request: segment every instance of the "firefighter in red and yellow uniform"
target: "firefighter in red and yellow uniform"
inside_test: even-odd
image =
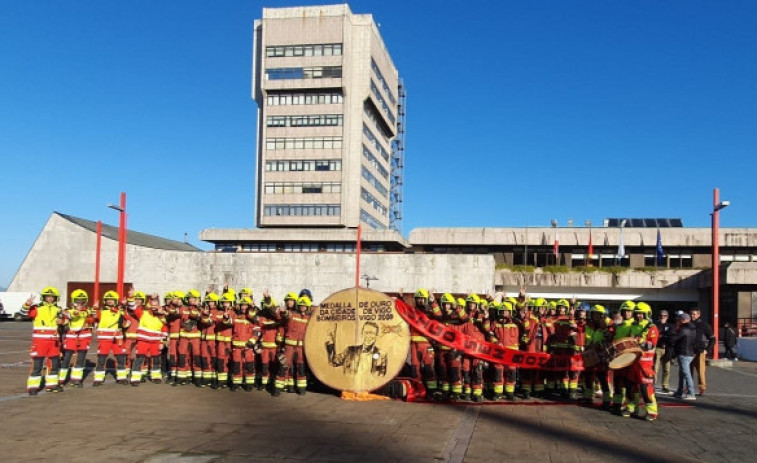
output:
[[[58,379],[60,364],[60,339],[58,335],[58,328],[67,324],[63,311],[57,304],[61,293],[55,288],[50,286],[43,289],[41,293],[41,304],[34,304],[33,298],[28,299],[22,308],[22,313],[26,313],[33,321],[33,332],[30,353],[32,360],[32,370],[27,382],[27,390],[30,395],[36,395],[41,387],[42,378],[41,374],[45,359],[49,359],[50,366],[45,377],[45,390],[55,392],[60,392],[64,389],[58,384]]]
[[[620,369],[613,370],[613,394],[611,412],[617,415],[621,415],[630,416],[631,412],[627,408],[627,404],[633,401],[633,396],[632,385],[630,381],[630,374],[631,366]],[[631,337],[634,321],[633,316],[633,312],[636,306],[633,301],[625,301],[620,308],[620,312],[623,319],[614,329],[613,340],[617,340],[622,338]]]
[[[275,385],[274,395],[279,395],[285,386],[291,386],[285,383],[291,379],[294,383],[292,389],[296,388],[297,395],[305,395],[307,386],[307,380],[305,368],[304,347],[304,337],[311,313],[312,302],[306,295],[297,299],[297,308],[294,312],[289,310],[282,312],[283,324],[285,328],[284,352],[279,356],[280,363]]]
[[[133,359],[136,354],[137,331],[139,323],[139,320],[133,317],[133,311],[129,310],[125,310],[123,315],[129,326],[124,331],[124,347],[126,354],[126,368],[129,373],[132,368]],[[144,292],[138,291],[134,292],[130,291],[128,299],[128,307],[131,307],[133,301],[135,307],[144,307],[146,303],[146,297]]]
[[[497,305],[495,310],[496,318],[485,322],[485,327],[487,327],[489,342],[496,344],[507,349],[518,350],[519,346],[520,331],[517,324],[513,321],[513,306],[511,302],[507,301],[503,301],[501,305]],[[513,366],[506,366],[502,364],[494,364],[493,367],[494,400],[501,400],[505,398],[510,401],[515,401],[514,395],[517,373],[517,369]]]
[[[463,392],[462,399],[469,399],[475,402],[483,402],[483,374],[484,364],[478,359],[463,354],[462,366],[463,374]],[[484,328],[484,324],[488,317],[488,313],[481,309],[481,302],[479,296],[475,294],[470,294],[466,299],[466,310],[469,319],[462,332],[469,337],[481,341],[485,341],[486,337],[486,332]]]
[[[574,398],[575,392],[575,388],[571,391],[570,386],[574,381],[577,387],[577,377],[574,372],[570,370],[570,363],[568,359],[573,355],[574,351],[573,337],[576,327],[574,322],[567,313],[569,305],[568,300],[562,299],[556,302],[557,308],[557,318],[553,324],[553,332],[550,338],[548,345],[549,352],[559,359],[557,369],[550,374],[555,380],[557,388],[563,397],[569,397]]]
[[[149,374],[151,382],[158,384],[162,379],[160,350],[168,331],[165,311],[160,305],[160,300],[158,294],[152,294],[145,305],[140,304],[135,301],[129,308],[133,317],[137,322],[136,357],[132,368],[131,381],[132,386],[137,386],[145,379],[143,375],[149,361],[150,365]]]
[[[441,384],[441,390],[445,399],[452,395],[452,385],[455,381],[452,369],[450,354],[453,349],[443,344],[439,344],[435,352],[439,383]],[[449,293],[444,293],[440,299],[440,309],[442,313],[442,323],[447,326],[451,327],[460,323],[456,308],[456,299]],[[458,365],[456,373],[459,382],[460,369]]]
[[[123,317],[124,309],[119,303],[119,295],[114,291],[107,291],[103,297],[104,306],[100,309],[95,311],[95,321],[97,325],[97,336],[98,348],[97,361],[95,369],[93,386],[97,387],[103,384],[106,373],[105,368],[108,357],[112,353],[117,361],[116,376],[117,383],[127,385],[128,370],[126,368],[126,352],[124,346],[124,338],[123,331],[128,328],[129,322]]]
[[[543,325],[546,336],[544,339],[544,352],[550,352],[552,340],[555,332],[555,328],[554,324],[558,317],[557,314],[557,306],[556,301],[548,301],[547,306],[547,312],[543,320]],[[556,392],[558,388],[558,381],[560,377],[559,373],[554,371],[549,370],[544,372],[546,385],[544,395],[546,396]]]
[[[168,382],[179,383],[178,364],[178,351],[180,339],[181,323],[182,322],[180,311],[183,306],[185,294],[183,291],[174,291],[166,294],[164,300],[169,334],[167,358],[168,376]]]
[[[218,304],[219,298],[217,294],[212,292],[207,292],[200,313],[201,313],[199,326],[201,331],[200,350],[201,351],[200,364],[202,371],[201,387],[211,386],[216,381],[217,349],[217,339],[215,331],[216,328],[215,317],[219,312]]]
[[[216,351],[217,357],[215,365],[216,379],[210,387],[217,388],[226,388],[228,385],[228,379],[229,363],[232,353],[233,328],[234,324],[234,313],[233,309],[234,301],[234,294],[225,293],[219,298],[221,306],[214,316],[211,312],[211,320],[215,323]]]
[[[58,381],[61,386],[66,382],[73,356],[76,355],[76,360],[70,376],[71,385],[75,387],[82,387],[83,376],[86,363],[86,357],[92,338],[92,326],[94,322],[93,310],[87,307],[88,301],[88,295],[84,290],[78,289],[73,291],[71,295],[72,307],[65,310],[65,317],[68,321],[68,329],[63,344],[63,358]]]
[[[656,420],[658,416],[658,409],[654,389],[654,360],[655,350],[659,337],[658,327],[651,321],[652,309],[646,302],[638,302],[634,310],[634,322],[631,329],[631,335],[636,338],[642,349],[642,356],[630,366],[629,379],[633,389],[634,401],[628,403],[627,409],[623,411],[623,416],[631,416],[652,421]],[[644,399],[644,406],[640,406],[640,398]],[[641,408],[645,408],[646,412],[642,417]]]
[[[574,349],[572,358],[570,360],[570,372],[569,395],[574,400],[578,398],[578,388],[579,384],[583,384],[586,390],[583,373],[583,361],[581,356],[585,350],[586,344],[586,333],[588,304],[581,304],[574,309],[574,324],[575,328],[572,335],[572,341]]]
[[[438,385],[435,368],[435,351],[429,340],[419,331],[412,327],[410,328],[411,340],[411,355],[410,376],[414,379],[424,382],[426,389],[427,397],[436,400],[441,399],[442,393],[438,389]],[[432,295],[425,289],[419,289],[414,293],[415,308],[423,312],[431,318],[436,319],[441,319],[441,310]]]
[[[538,341],[537,334],[540,328],[539,320],[531,309],[538,304],[538,300],[528,300],[528,303],[519,310],[519,315],[516,321],[520,333],[519,346],[520,350],[531,353],[540,352],[537,342]],[[529,399],[532,394],[537,391],[543,391],[543,383],[537,369],[520,369],[521,383],[521,391],[525,399]]]
[[[186,385],[192,380],[196,387],[201,387],[202,371],[200,362],[201,356],[200,342],[201,334],[199,327],[200,313],[200,292],[194,289],[187,291],[184,303],[186,304],[181,306],[179,312],[181,318],[180,331],[178,350],[178,368],[179,384]]]
[[[255,383],[255,356],[254,347],[258,341],[260,331],[253,321],[256,314],[250,297],[244,295],[239,300],[234,312],[232,342],[232,359],[231,363],[232,381],[231,391],[235,391],[242,387],[247,391],[251,391]]]
[[[260,330],[260,339],[259,343],[261,363],[261,377],[258,386],[259,389],[267,388],[269,384],[273,384],[274,378],[272,378],[277,359],[277,350],[278,346],[277,341],[281,319],[281,314],[276,302],[266,290],[263,295],[263,299],[261,303],[261,309],[258,313],[256,321]],[[275,387],[271,392],[275,394]]]
[[[460,351],[456,349],[450,349],[445,351],[445,355],[446,369],[449,375],[450,389],[450,398],[453,400],[459,400],[463,392],[462,355]],[[445,315],[445,323],[457,332],[464,333],[466,328],[469,317],[465,309],[466,304],[464,298],[456,298],[454,312],[449,315]]]
[[[276,375],[278,375],[282,360],[285,360],[283,356],[285,343],[286,321],[285,317],[289,315],[297,310],[297,301],[299,298],[299,294],[292,292],[288,292],[284,299],[284,307],[280,309],[281,320],[278,327],[276,341],[279,351],[277,358],[279,367],[276,371]],[[294,382],[292,371],[293,366],[291,364],[285,369],[284,388],[287,392],[291,393],[295,391]]]
[[[582,401],[587,404],[593,403],[595,392],[595,383],[598,382],[602,391],[602,408],[609,411],[611,400],[608,366],[606,360],[603,360],[591,367],[585,367],[584,374],[584,388]],[[595,349],[599,352],[603,349],[610,336],[609,328],[606,321],[606,316],[607,312],[603,305],[593,305],[590,310],[590,316],[585,329],[585,346],[586,350]]]

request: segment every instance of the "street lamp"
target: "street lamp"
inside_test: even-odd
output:
[[[364,274],[360,277],[366,281],[366,288],[370,288],[370,281],[376,281],[380,279],[375,276],[369,276],[368,274]]]
[[[712,227],[712,282],[713,288],[712,293],[713,333],[715,337],[715,346],[713,350],[713,360],[719,360],[719,284],[720,286],[719,277],[720,262],[719,253],[719,211],[730,205],[730,201],[720,201],[719,194],[719,188],[715,188],[713,196]]]
[[[117,275],[117,292],[120,298],[124,296],[124,276],[125,262],[126,240],[126,221],[127,217],[126,212],[126,194],[122,191],[120,199],[120,207],[113,204],[109,204],[106,206],[119,212],[118,254]]]

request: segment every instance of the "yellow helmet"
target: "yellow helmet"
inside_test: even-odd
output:
[[[644,302],[640,302],[636,304],[634,311],[635,312],[639,312],[645,314],[646,316],[650,316],[652,311],[651,306],[648,304]]]
[[[559,307],[566,307],[566,308],[570,307],[570,303],[565,299],[561,299],[556,302],[556,306]]]
[[[607,312],[604,306],[597,304],[593,306],[592,306],[590,310],[590,312],[595,313],[606,314]]]
[[[311,307],[312,303],[310,299],[306,296],[303,296],[298,298],[297,303],[298,306],[302,306]]]
[[[244,287],[239,291],[239,295],[241,298],[242,294],[246,294],[252,297],[253,293],[252,289],[248,287]]]
[[[466,303],[465,299],[461,297],[462,298],[457,298],[456,301],[458,307],[463,307],[467,304]]]
[[[144,301],[148,300],[144,292],[140,291],[137,291],[133,293],[133,298],[136,299],[141,299]]]
[[[164,296],[164,300],[166,303],[172,299],[173,297],[173,293],[171,292],[166,292]]]
[[[516,303],[517,305],[517,299],[515,297],[511,296],[509,298],[508,296],[506,300],[512,304],[514,307]]]
[[[185,293],[182,291],[173,291],[172,293],[172,297],[175,299],[182,299],[182,300],[186,298],[186,293]]]
[[[43,288],[41,294],[43,297],[48,296],[52,296],[56,298],[56,301],[59,297],[60,299],[60,294],[57,288],[50,286]]]
[[[186,294],[186,299],[193,298],[198,298],[198,300],[201,296],[198,290],[194,289],[190,289]]]
[[[496,300],[492,300],[494,301],[488,302],[488,308],[494,310],[501,310],[502,308],[502,303],[496,301]]]
[[[548,309],[551,310],[556,310],[557,308],[557,302],[553,301],[549,301],[547,304]]]
[[[503,301],[501,305],[499,310],[502,311],[506,311],[513,312],[513,304],[509,301]]]
[[[205,302],[214,302],[218,303],[219,301],[219,297],[216,293],[212,292],[211,292],[207,294],[205,298]]]
[[[79,289],[77,289],[72,292],[71,297],[72,302],[76,303],[74,302],[83,301],[85,304],[88,300],[88,295],[85,290]]]
[[[220,302],[229,302],[233,304],[235,301],[234,294],[232,293],[226,292],[228,293],[224,293],[220,298]]]
[[[283,301],[292,300],[296,302],[297,302],[298,298],[298,297],[297,293],[293,292],[288,292],[290,293],[287,293]]]
[[[465,301],[468,303],[473,302],[477,304],[480,302],[478,295],[472,293],[468,295]]]
[[[236,297],[236,293],[234,289],[229,287],[229,288],[226,289],[225,293],[231,293],[235,295]]]
[[[251,298],[247,296],[242,296],[239,301],[239,305],[243,305],[244,304],[248,305],[252,305],[252,300]]]
[[[414,298],[423,298],[428,299],[429,297],[429,292],[425,289],[421,289],[423,288],[416,290],[415,295],[414,293]]]
[[[117,292],[110,290],[112,291],[108,291],[104,294],[103,299],[104,300],[112,299],[117,301],[119,300],[119,296]]]
[[[623,303],[620,307],[620,311],[624,310],[633,311],[637,305],[632,301],[629,300],[624,302]]]
[[[455,298],[449,293],[444,293],[441,298],[440,301],[442,304],[447,303],[455,305]]]

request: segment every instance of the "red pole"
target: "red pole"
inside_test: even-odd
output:
[[[715,343],[713,351],[713,359],[716,360],[719,358],[719,287],[720,284],[719,279],[719,212],[719,189],[715,187],[713,196],[714,200],[713,204],[712,223],[712,255],[713,289],[712,293],[713,333],[715,337]]]
[[[361,246],[361,225],[358,225],[357,232],[356,255],[356,263],[355,286],[359,288],[360,278],[360,268]]]
[[[124,276],[125,244],[126,234],[125,229],[126,223],[126,216],[125,212],[126,208],[126,194],[122,191],[120,201],[119,228],[119,242],[118,253],[117,276],[117,292],[120,298],[124,296]]]
[[[100,267],[101,246],[102,230],[102,222],[98,220],[96,230],[96,246],[95,267],[94,288],[93,301],[98,304],[99,298],[99,289]]]

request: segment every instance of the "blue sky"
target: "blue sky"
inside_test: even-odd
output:
[[[421,226],[548,226],[550,219],[600,222],[607,217],[681,217],[687,226],[708,226],[713,186],[733,204],[721,215],[723,227],[757,226],[757,196],[753,186],[757,171],[757,1],[589,1],[415,2],[382,0],[350,2],[354,13],[372,13],[408,89],[408,105],[404,233]],[[0,24],[0,286],[7,285],[53,210],[115,224],[118,215],[104,206],[126,190],[132,229],[180,240],[186,231],[196,245],[198,231],[210,227],[252,227],[256,104],[250,99],[251,27],[263,7],[321,4],[307,1],[83,1],[4,2]]]

